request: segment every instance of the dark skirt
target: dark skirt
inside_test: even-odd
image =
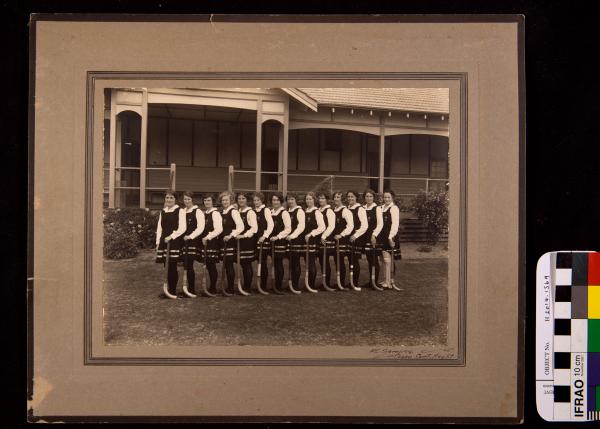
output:
[[[347,237],[342,237],[339,241],[339,251],[340,257],[344,257],[348,255],[350,251],[349,242],[349,237],[345,236]],[[327,256],[337,256],[336,240],[332,237],[334,236],[329,236],[326,241],[327,251]],[[319,253],[322,257],[323,251],[323,246],[324,245],[320,244],[319,249]]]
[[[201,254],[201,262],[204,262],[204,257],[206,257],[207,262],[217,262],[220,260],[221,256],[222,245],[222,241],[220,237],[216,237],[207,241],[206,250],[206,256],[204,253],[204,248]]]
[[[179,261],[181,256],[182,239],[179,237],[170,241],[170,246],[169,257],[170,261]],[[164,237],[161,237],[156,253],[155,263],[164,263],[166,254],[167,244],[164,240]]]
[[[288,251],[288,241],[284,239],[280,240],[277,240],[270,243],[274,246],[274,250],[275,254],[280,256],[282,255],[286,255]]]
[[[321,256],[322,254],[322,250],[320,246],[320,240],[321,240],[320,236],[315,237],[311,236],[307,244],[304,237],[303,239],[304,243],[303,244],[301,256],[305,256],[306,252],[306,247],[308,243],[308,251],[310,255],[317,255],[319,254],[319,250],[321,250]]]
[[[193,261],[202,259],[198,256],[202,254],[202,241],[198,238],[186,241],[182,239],[181,244],[181,261],[186,269],[191,269],[193,266]]]
[[[362,254],[366,243],[367,241],[366,234],[364,234],[359,237],[353,242],[349,241],[348,244],[348,252],[354,254],[355,258],[359,258],[358,259],[362,258]]]
[[[296,238],[289,241],[288,243],[289,247],[289,251],[292,253],[305,254],[306,250],[306,243],[305,236],[301,234],[300,236]]]
[[[240,261],[243,262],[252,261],[256,259],[256,237],[251,237],[249,238],[242,238],[239,240],[240,256]]]
[[[237,259],[237,241],[235,238],[231,238],[226,242],[222,239],[221,258],[224,262],[225,260],[229,261],[233,260],[235,262]]]
[[[377,240],[377,244],[381,247],[381,250],[392,253],[395,260],[401,260],[401,251],[399,238],[397,235],[394,239],[394,247],[392,248],[389,243],[388,237],[383,240],[381,240],[378,236]]]
[[[367,241],[366,241],[362,249],[363,253],[368,256],[372,255],[379,256],[381,255],[381,246],[377,243],[376,243],[374,248],[370,240],[369,240]]]
[[[269,239],[266,239],[261,243],[258,242],[258,239],[256,239],[255,244],[256,242],[255,255],[256,260],[259,260],[261,247],[262,245],[262,249],[263,259],[271,254],[271,243]]]

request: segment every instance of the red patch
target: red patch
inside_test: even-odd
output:
[[[588,285],[600,286],[600,252],[592,252],[594,253],[589,253],[588,258]]]

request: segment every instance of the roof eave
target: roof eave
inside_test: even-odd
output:
[[[318,105],[317,101],[312,98],[305,93],[300,90],[296,88],[281,88],[281,90],[310,109],[315,112],[318,110]]]
[[[347,104],[327,103],[320,103],[319,106],[324,107],[331,107],[344,109],[367,110],[377,111],[384,112],[391,112],[414,113],[418,113],[440,115],[449,115],[449,112],[445,111],[435,110],[414,109],[416,108],[407,109],[385,108],[379,107],[372,107],[356,105]]]

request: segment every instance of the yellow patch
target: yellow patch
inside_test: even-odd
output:
[[[588,319],[600,319],[600,286],[588,286]]]

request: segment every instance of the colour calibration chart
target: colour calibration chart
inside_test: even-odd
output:
[[[548,252],[539,259],[537,267],[536,318],[536,392],[537,409],[541,417],[548,421],[591,421],[600,419],[600,252]]]

